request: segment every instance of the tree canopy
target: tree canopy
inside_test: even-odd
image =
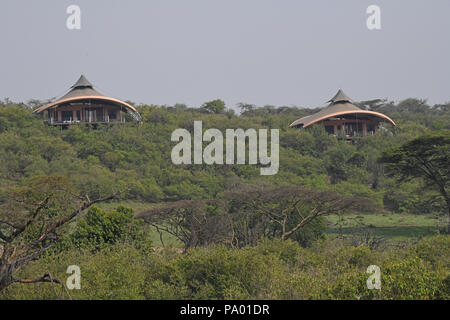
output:
[[[419,178],[425,181],[425,186],[437,190],[443,198],[447,206],[448,218],[448,228],[447,232],[450,233],[450,129],[445,131],[430,133],[414,139],[398,147],[391,148],[383,153],[380,161],[384,163],[387,174],[398,178],[399,182],[406,181],[413,178]]]

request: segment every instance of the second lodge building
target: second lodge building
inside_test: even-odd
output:
[[[350,98],[340,89],[335,96],[329,100],[330,103],[327,107],[316,113],[299,119],[290,124],[290,127],[295,127],[299,129],[302,129],[314,124],[320,124],[324,126],[326,131],[330,134],[337,135],[340,133],[344,135],[348,140],[355,136],[364,136],[373,134],[378,131],[380,123],[385,121],[395,126],[396,126],[395,122],[387,116],[381,113],[367,110],[363,110],[352,103]]]

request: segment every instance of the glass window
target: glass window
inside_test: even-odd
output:
[[[110,110],[112,109],[108,110],[108,116],[110,121],[112,120],[116,120],[117,116],[116,110]]]
[[[325,129],[328,134],[334,134],[334,126],[325,126]]]
[[[73,117],[73,112],[71,111],[62,111],[62,121],[71,121]]]

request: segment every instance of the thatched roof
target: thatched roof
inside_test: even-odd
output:
[[[105,96],[94,89],[94,87],[87,79],[84,75],[81,75],[77,82],[73,85],[67,93],[57,100],[35,110],[34,113],[38,114],[50,108],[56,108],[62,104],[72,102],[79,102],[88,100],[91,101],[103,101],[108,102],[122,106],[133,116],[136,120],[141,121],[140,115],[134,107],[127,103],[118,99],[113,98]]]
[[[327,102],[335,103],[340,102],[349,102],[352,100],[340,89],[339,89],[335,96]]]
[[[351,102],[351,99],[340,89],[333,98],[328,101],[330,103],[327,107],[316,113],[296,120],[290,124],[290,127],[295,127],[300,126],[304,128],[320,121],[322,121],[332,117],[336,117],[344,115],[353,114],[362,114],[369,115],[387,120],[389,122],[395,125],[394,121],[385,115],[377,112],[371,111],[363,110],[359,108]]]
[[[68,98],[84,96],[104,96],[92,87],[94,86],[88,81],[84,75],[81,75],[77,82],[72,86],[70,91],[59,99],[57,100],[63,100]]]

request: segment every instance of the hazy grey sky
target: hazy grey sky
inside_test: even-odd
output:
[[[395,101],[409,97],[426,98],[431,104],[450,102],[450,0],[421,1],[403,0],[328,0],[141,0],[39,0],[0,0],[0,98],[8,97],[15,101],[26,101],[30,99],[45,99],[61,95],[84,73],[100,92],[121,99],[151,104],[166,104],[185,103],[191,106],[198,106],[209,99],[222,98],[230,108],[239,102],[280,105],[321,106],[341,87],[354,100],[385,98]],[[366,26],[366,9],[371,3],[381,7],[381,30],[369,31]],[[71,3],[81,7],[81,30],[70,30],[66,28],[67,8]]]

